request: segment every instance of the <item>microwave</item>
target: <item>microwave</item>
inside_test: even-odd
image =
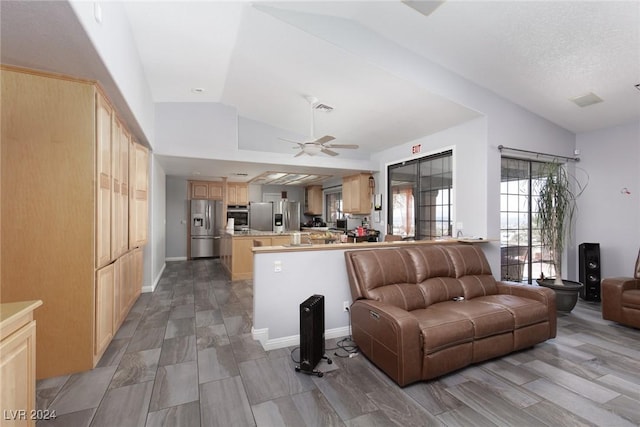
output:
[[[248,206],[240,205],[232,205],[227,207],[227,219],[234,219],[234,230],[237,231],[245,230],[249,228],[249,210]]]
[[[336,229],[342,230],[345,232],[352,230],[362,225],[362,219],[358,218],[348,218],[344,219],[340,219],[336,220]]]

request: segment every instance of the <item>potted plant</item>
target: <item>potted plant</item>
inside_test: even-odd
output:
[[[549,250],[551,263],[555,270],[555,279],[547,279],[543,276],[537,281],[539,285],[556,290],[556,302],[558,311],[569,312],[574,308],[577,302],[579,292],[583,285],[581,283],[562,279],[562,257],[566,242],[571,234],[576,208],[576,199],[584,192],[584,187],[574,176],[570,175],[564,166],[555,160],[542,167],[540,180],[541,184],[537,201],[538,214],[537,218],[542,244]]]

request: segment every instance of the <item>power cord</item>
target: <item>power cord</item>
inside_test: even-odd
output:
[[[330,348],[326,348],[325,351],[331,351],[335,350],[334,356],[342,358],[353,358],[359,354],[358,347],[353,340],[351,335],[336,342],[336,347]],[[295,352],[300,350],[300,345],[291,350],[290,357],[293,362],[299,364],[301,360],[296,360],[294,354]],[[350,309],[348,306],[346,309],[349,314],[349,330],[351,330],[351,314]],[[347,354],[339,354],[338,351],[342,351]]]
[[[353,340],[351,335],[340,340],[336,343],[336,347],[326,349],[327,351],[336,350],[334,353],[334,356],[342,358],[351,358],[356,356],[359,354],[358,347]],[[349,329],[351,332],[351,314],[350,309],[348,306],[346,309],[349,314]],[[342,351],[347,354],[339,354],[338,351]]]

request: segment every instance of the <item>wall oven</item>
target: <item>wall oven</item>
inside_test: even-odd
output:
[[[248,206],[244,205],[231,205],[227,207],[227,219],[234,219],[234,230],[236,231],[249,230],[249,210]]]

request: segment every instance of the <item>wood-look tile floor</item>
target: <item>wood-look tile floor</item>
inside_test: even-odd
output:
[[[523,351],[467,368],[435,380],[399,388],[361,355],[351,358],[333,357],[334,364],[319,366],[326,374],[321,378],[295,373],[290,348],[265,352],[258,342],[251,340],[252,286],[248,281],[228,282],[217,260],[168,262],[155,293],[141,295],[96,368],[90,371],[39,381],[37,385],[37,408],[57,411],[57,419],[38,422],[37,426],[110,426],[115,427],[138,426],[367,426],[546,426],[640,426],[640,331],[602,320],[599,304],[580,301],[572,314],[559,316],[557,338]],[[336,340],[328,340],[327,347],[334,347]]]

